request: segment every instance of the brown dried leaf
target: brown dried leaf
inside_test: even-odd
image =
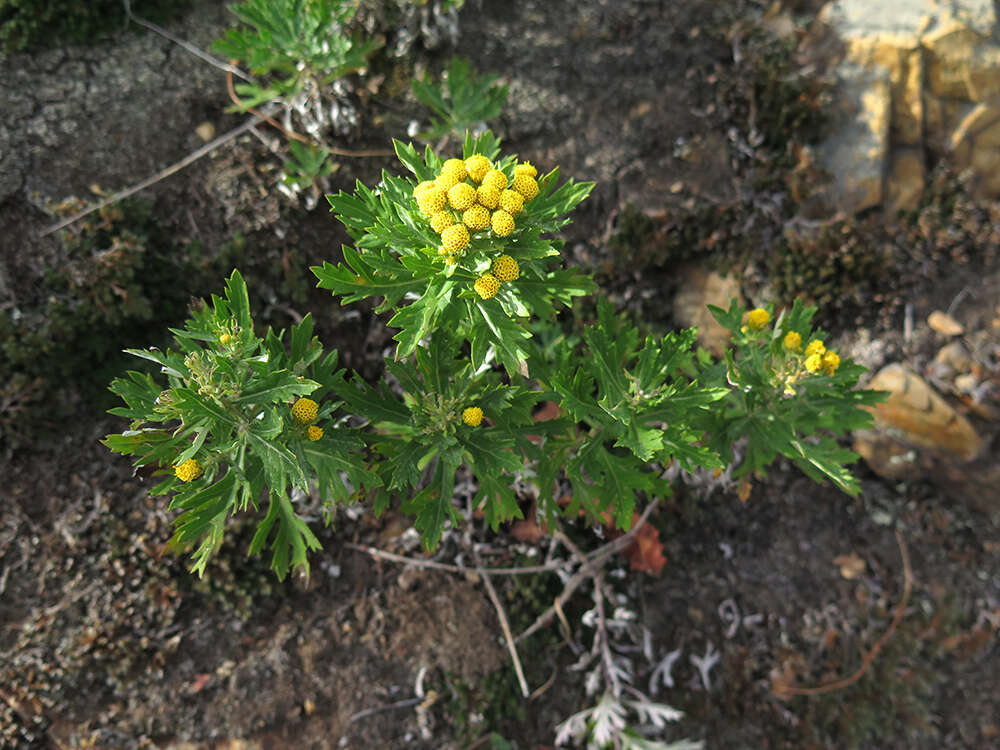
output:
[[[866,565],[865,561],[854,553],[845,555],[841,555],[834,558],[833,562],[840,567],[840,572],[843,578],[849,580],[853,580],[862,574],[866,570]]]

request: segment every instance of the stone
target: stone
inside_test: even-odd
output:
[[[913,0],[837,0],[826,5],[821,12],[821,19],[835,28],[842,38],[853,38],[863,36],[892,36],[908,38],[920,33],[934,24],[936,19],[945,16],[956,19],[984,37],[994,34],[997,26],[996,9],[992,0]]]
[[[951,19],[922,37],[921,41],[927,53],[926,64],[927,86],[930,93],[936,96],[979,102],[986,101],[1000,96],[1000,49],[989,36],[982,35],[962,21]]]
[[[890,138],[894,145],[920,145],[923,137],[924,107],[924,64],[922,47],[916,38],[884,37],[864,37],[847,41],[847,59],[867,69],[884,68],[889,76],[891,101]]]
[[[698,342],[716,356],[721,356],[728,349],[731,333],[717,322],[708,309],[709,304],[728,309],[732,298],[741,299],[739,282],[731,276],[724,276],[695,267],[689,267],[681,270],[681,283],[680,290],[674,298],[673,309],[674,316],[682,326],[698,328]]]
[[[881,370],[870,383],[870,389],[889,391],[887,400],[871,409],[875,418],[876,426],[913,447],[927,450],[950,459],[966,462],[974,460],[982,451],[984,442],[966,418],[959,414],[920,377],[908,371],[899,364],[891,364]]]
[[[905,148],[895,150],[892,154],[886,188],[886,205],[891,210],[897,211],[912,210],[918,206],[926,182],[926,168],[923,151],[919,148]]]
[[[977,196],[985,198],[1000,196],[1000,104],[992,103],[979,103],[962,120],[951,135],[950,146],[956,167],[961,170],[971,169],[973,173],[972,186]]]
[[[831,136],[817,148],[818,161],[833,177],[831,201],[849,215],[880,204],[883,199],[883,175],[889,148],[889,130],[891,118],[891,83],[888,73],[882,68],[868,69],[858,65],[845,63],[839,67],[839,80],[841,93],[840,106],[832,112]]]
[[[964,327],[956,320],[948,314],[938,310],[936,310],[928,316],[928,325],[934,330],[947,336],[956,336],[961,335],[964,331]]]

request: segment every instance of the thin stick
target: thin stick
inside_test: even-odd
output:
[[[115,194],[94,205],[42,230],[38,236],[44,237],[69,226],[84,217],[107,206],[124,199],[168,177],[184,168],[261,123],[264,118],[259,115],[255,114],[242,124],[206,144],[181,160],[137,184]]]
[[[555,571],[565,567],[568,563],[564,561],[544,565],[503,568],[473,568],[408,557],[384,551],[374,547],[345,542],[344,546],[363,552],[377,558],[413,566],[446,571],[456,573],[482,572],[487,575],[520,575]]]
[[[350,717],[350,722],[354,722],[372,715],[392,710],[409,707],[421,704],[425,699],[418,697],[400,701],[383,706],[363,710],[355,714]]]
[[[149,29],[181,47],[192,54],[222,70],[235,75],[248,82],[253,83],[253,78],[231,63],[227,63],[213,56],[194,45],[174,35],[164,28],[152,22],[142,18],[132,13],[129,0],[124,0],[127,18]]]
[[[886,631],[867,654],[863,657],[861,665],[851,676],[814,687],[798,687],[791,685],[780,684],[773,687],[773,692],[779,697],[795,695],[817,695],[835,691],[845,688],[858,681],[868,670],[889,639],[896,630],[902,619],[911,594],[912,586],[912,571],[907,547],[900,531],[897,529],[895,533],[903,564],[904,572],[904,591],[895,611],[894,617]]]
[[[532,692],[527,683],[510,628],[507,616],[488,574],[481,568],[477,568],[484,585],[497,613],[507,646],[511,656],[523,697],[528,699]]]
[[[514,642],[520,642],[551,622],[561,608],[580,585],[588,578],[594,578],[595,564],[629,545],[640,528],[645,524],[653,510],[659,504],[659,498],[655,498],[647,507],[641,517],[626,534],[607,543],[584,558],[585,562],[579,570],[566,583],[563,590],[550,607],[539,616],[531,626],[516,638]]]

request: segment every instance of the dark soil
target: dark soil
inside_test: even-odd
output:
[[[252,524],[236,527],[201,581],[165,549],[172,516],[122,458],[112,457],[97,440],[122,428],[98,395],[49,381],[40,390],[0,388],[0,428],[15,424],[31,438],[3,446],[5,479],[0,515],[0,746],[16,748],[466,748],[493,730],[524,749],[552,747],[555,724],[588,705],[570,647],[553,627],[520,647],[534,699],[520,698],[493,607],[480,581],[373,560],[345,544],[361,543],[419,557],[405,517],[342,513],[334,529],[315,528],[325,548],[312,558],[312,577],[277,583],[262,559],[245,558]],[[653,662],[680,648],[671,687],[659,686],[657,699],[687,712],[671,736],[704,739],[706,748],[999,748],[997,632],[1000,627],[1000,539],[995,498],[969,504],[931,479],[884,481],[860,464],[864,492],[856,500],[814,485],[785,465],[756,481],[747,503],[707,481],[682,482],[654,518],[669,562],[659,578],[624,570],[617,584],[648,630]],[[764,7],[751,2],[595,0],[567,3],[467,1],[457,49],[413,54],[433,69],[453,52],[508,81],[512,94],[497,128],[510,151],[598,186],[567,229],[567,258],[594,269],[605,293],[653,328],[670,326],[679,262],[735,269],[750,296],[768,287],[766,246],[734,250],[708,241],[718,229],[737,245],[741,227],[753,226],[752,238],[781,237],[784,153],[775,143],[815,138],[816,132],[772,133],[756,158],[741,157],[740,93],[768,71],[760,57],[733,58],[733,35],[750,35]],[[5,311],[37,301],[48,271],[68,262],[60,235],[37,236],[53,220],[51,205],[99,187],[118,190],[166,166],[200,145],[193,129],[208,120],[220,133],[240,122],[226,110],[224,75],[161,38],[143,31],[88,47],[67,47],[0,60],[0,138],[0,304]],[[275,192],[276,159],[254,138],[246,136],[143,193],[164,235],[192,252],[192,277],[178,280],[192,296],[215,290],[234,261],[248,277],[259,323],[283,326],[312,309],[325,345],[341,349],[343,365],[375,378],[391,333],[367,308],[343,308],[313,288],[307,265],[337,258],[346,234],[322,206],[308,213]],[[973,291],[955,314],[972,328],[990,330],[999,286],[994,254],[929,254],[921,273],[870,284],[825,319],[834,337],[872,368],[901,357],[921,368],[942,342],[922,322],[931,310],[947,308],[964,287]],[[387,74],[383,88],[357,102],[367,123],[344,141],[348,148],[385,147],[420,111],[413,100],[388,84],[409,62],[383,57],[372,67]],[[897,528],[913,562],[913,589],[901,623],[865,675],[849,688],[781,700],[771,689],[777,678],[813,686],[853,674],[888,627],[905,585]],[[555,577],[496,581],[517,633],[561,590]],[[522,564],[532,552],[504,530],[494,535],[476,526],[450,535],[437,557],[452,563],[476,540],[499,552],[492,565]],[[205,48],[228,22],[221,2],[202,2],[170,30]],[[390,160],[343,160],[330,188],[374,181]],[[878,292],[881,311],[915,307],[916,334],[904,341],[899,316],[864,313]],[[714,650],[722,657],[705,685],[691,659]],[[653,663],[636,653],[637,687],[647,689]],[[848,579],[835,559],[859,557],[864,569]],[[69,392],[53,419],[45,388]],[[938,227],[948,237],[983,237],[964,225]],[[590,529],[571,529],[579,544],[599,543]],[[624,217],[646,217],[633,243]],[[590,605],[583,593],[568,611],[571,621]],[[996,232],[995,211],[972,213]],[[670,244],[677,235],[692,238],[683,254]]]

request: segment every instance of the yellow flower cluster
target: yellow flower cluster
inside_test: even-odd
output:
[[[294,404],[291,409],[292,415],[296,422],[301,425],[309,425],[316,420],[318,413],[318,404],[314,400],[307,398],[299,398]]]
[[[324,431],[321,427],[314,425],[310,425],[307,430],[307,436],[309,440],[314,442],[319,440],[323,437]]]
[[[195,459],[191,458],[174,467],[175,476],[183,482],[190,482],[198,478],[202,473],[202,468],[199,462]]]
[[[828,376],[834,375],[840,364],[840,357],[836,352],[827,350],[823,341],[818,339],[811,339],[802,353],[802,341],[800,334],[793,332],[788,332],[784,339],[784,346],[788,351],[803,354],[804,358],[803,365],[808,372],[814,374],[823,369]]]
[[[414,189],[413,194],[421,213],[428,219],[433,230],[442,237],[439,252],[448,264],[454,264],[458,255],[469,245],[472,233],[489,230],[498,237],[508,237],[516,228],[515,218],[523,209],[525,204],[538,195],[537,168],[526,162],[515,166],[513,181],[509,183],[507,175],[493,166],[487,157],[477,153],[464,160],[455,158],[446,160],[435,180],[421,182]]]
[[[768,311],[762,308],[757,308],[747,313],[747,324],[749,328],[755,331],[761,331],[770,321],[771,317]]]
[[[520,268],[516,259],[504,253],[493,260],[490,271],[480,276],[474,284],[474,290],[483,299],[489,299],[493,297],[499,292],[501,283],[516,281],[520,275]]]
[[[467,426],[474,427],[478,427],[481,423],[485,414],[482,409],[478,407],[469,407],[464,410],[462,414],[463,421]]]

